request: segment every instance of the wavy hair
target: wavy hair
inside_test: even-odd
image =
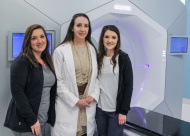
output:
[[[114,74],[114,70],[116,65],[116,56],[121,52],[120,48],[121,46],[120,33],[118,28],[114,25],[107,25],[103,27],[101,32],[99,40],[98,53],[98,73],[100,76],[101,72],[101,71],[103,63],[103,59],[106,54],[106,50],[103,43],[103,40],[105,32],[109,30],[115,32],[117,34],[118,40],[116,45],[114,49],[114,54],[111,59],[111,64],[113,64],[113,72]]]
[[[34,67],[39,67],[39,64],[32,51],[31,44],[31,37],[34,30],[38,29],[42,29],[43,33],[44,32],[46,39],[47,46],[46,47],[44,51],[42,52],[41,57],[41,58],[49,64],[52,71],[54,71],[54,68],[52,59],[50,54],[49,53],[49,41],[48,41],[46,32],[43,26],[42,26],[38,24],[34,24],[34,25],[29,26],[25,32],[25,34],[23,43],[21,53],[22,54],[26,57],[27,57]]]

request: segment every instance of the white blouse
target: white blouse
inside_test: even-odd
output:
[[[116,110],[116,100],[118,89],[119,70],[118,61],[118,55],[116,58],[116,66],[113,74],[113,65],[111,63],[111,57],[107,57],[105,56],[104,55],[102,68],[101,75],[99,75],[100,89],[101,89],[100,94],[99,102],[98,103],[98,107],[100,108],[104,111],[112,112]]]

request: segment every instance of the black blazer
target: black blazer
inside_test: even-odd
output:
[[[31,130],[30,126],[34,125],[36,123],[38,114],[39,106],[40,105],[43,86],[44,78],[41,64],[37,69],[31,63],[25,56],[21,55],[19,55],[12,64],[10,69],[11,75],[10,79],[12,98],[10,103],[8,109],[5,121],[4,126],[9,128],[15,131],[22,132],[31,132]],[[55,122],[55,104],[56,90],[57,82],[55,82],[50,91],[50,105],[48,113],[48,123],[49,123],[53,126]],[[53,71],[54,75],[56,74]]]
[[[119,76],[118,91],[116,101],[117,102],[116,107],[116,112],[117,114],[121,113],[122,114],[127,115],[128,111],[130,110],[130,106],[132,94],[133,88],[133,74],[131,62],[129,57],[128,54],[127,54],[122,51],[119,54],[118,62],[119,68]]]

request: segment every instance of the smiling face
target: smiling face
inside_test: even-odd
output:
[[[39,28],[40,29],[35,29],[32,33],[31,37],[31,41],[30,41],[31,43],[31,47],[34,54],[38,54],[42,55],[41,54],[45,49],[47,45],[47,40],[43,30]]]
[[[87,19],[88,18],[82,17],[84,16],[80,16],[76,18],[74,22],[73,33],[74,31],[74,39],[81,40],[85,40],[86,37],[89,31],[89,23]]]
[[[114,31],[108,30],[104,33],[103,40],[104,47],[108,50],[106,51],[110,51],[113,52],[115,47],[116,47],[118,41],[118,37],[116,33]]]

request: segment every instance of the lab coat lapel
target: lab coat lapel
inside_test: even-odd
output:
[[[90,90],[92,90],[91,87],[92,89],[92,85],[94,80],[93,78],[95,77],[97,70],[97,64],[95,63],[97,63],[96,59],[96,55],[94,49],[94,47],[89,44],[88,44],[90,51],[92,62],[92,72],[90,84],[89,89]]]
[[[76,79],[75,70],[74,60],[72,50],[70,43],[69,43],[65,45],[66,50],[65,48],[64,52],[65,50],[64,55],[65,53],[64,57],[65,59],[68,72],[72,80],[71,82],[74,83],[76,83]]]

